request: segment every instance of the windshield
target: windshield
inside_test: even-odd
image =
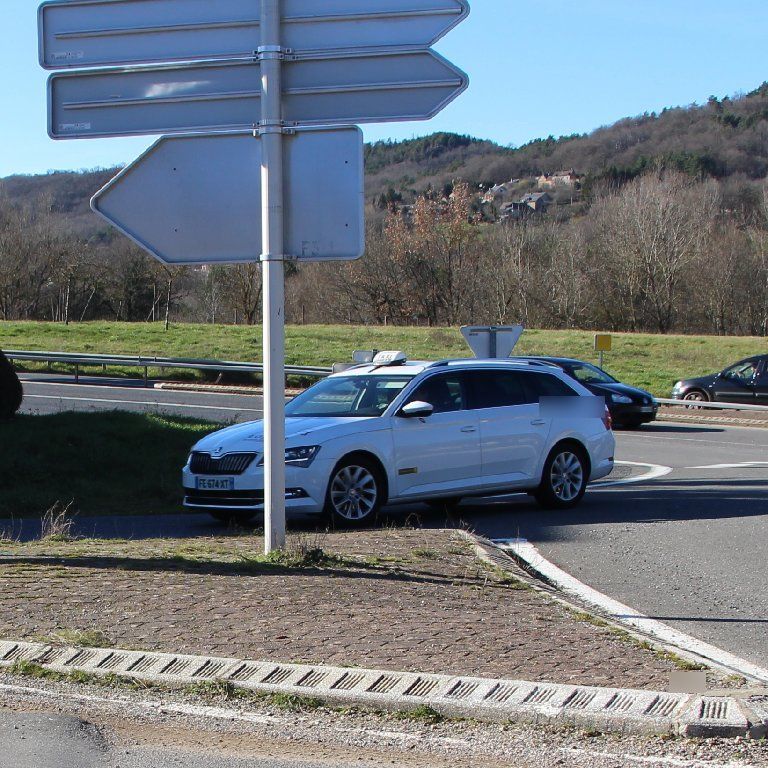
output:
[[[296,397],[286,407],[286,415],[294,417],[379,417],[411,380],[411,376],[362,376],[334,377],[323,380]]]
[[[578,364],[570,364],[564,368],[567,373],[581,383],[597,383],[608,384],[617,383],[615,379],[597,367],[586,363],[580,363]]]

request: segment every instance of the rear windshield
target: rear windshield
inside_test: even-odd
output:
[[[286,415],[294,417],[379,417],[411,380],[411,376],[362,376],[332,377],[321,381],[293,399],[286,407]]]

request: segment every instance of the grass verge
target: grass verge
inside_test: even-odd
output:
[[[41,516],[47,511],[69,507],[69,514],[153,514],[179,511],[181,498],[180,473],[192,444],[218,426],[204,421],[175,417],[116,412],[64,413],[47,416],[21,416],[2,426],[4,467],[0,477],[0,517]]]
[[[146,356],[181,357],[261,361],[261,327],[186,324],[173,325],[166,333],[162,323],[128,323],[96,322],[65,325],[40,322],[5,322],[0,329],[0,348],[92,353],[139,354]],[[665,335],[613,333],[613,351],[605,356],[605,369],[628,383],[643,387],[660,397],[667,394],[675,380],[721,370],[729,363],[750,355],[767,351],[768,339],[757,337],[733,337]],[[469,351],[456,328],[431,328],[309,325],[288,327],[286,335],[287,364],[327,365],[349,360],[354,349],[403,349],[414,359],[434,359],[469,356]],[[590,331],[572,331],[527,330],[516,350],[521,354],[561,355],[596,361],[593,347],[594,333]]]

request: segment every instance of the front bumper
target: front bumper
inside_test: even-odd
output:
[[[628,404],[620,404],[608,403],[609,412],[615,424],[620,425],[626,423],[648,423],[654,421],[657,417],[658,409],[658,405],[655,401],[649,405],[636,403]]]
[[[184,492],[184,508],[200,510],[235,510],[255,512],[264,512],[264,472],[262,466],[251,466],[242,474],[233,476],[234,489],[214,491],[197,489],[197,476],[190,471],[189,466],[185,466],[182,472],[182,484]],[[331,463],[316,460],[307,468],[301,468],[286,466],[286,510],[308,514],[319,514],[323,510],[329,474],[332,468]]]

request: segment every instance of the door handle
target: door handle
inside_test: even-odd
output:
[[[535,419],[530,422],[530,424],[536,426],[541,426],[546,424],[546,420],[544,419]]]
[[[477,431],[477,428],[473,426],[466,426],[461,428],[461,432],[464,433],[472,433]]]

